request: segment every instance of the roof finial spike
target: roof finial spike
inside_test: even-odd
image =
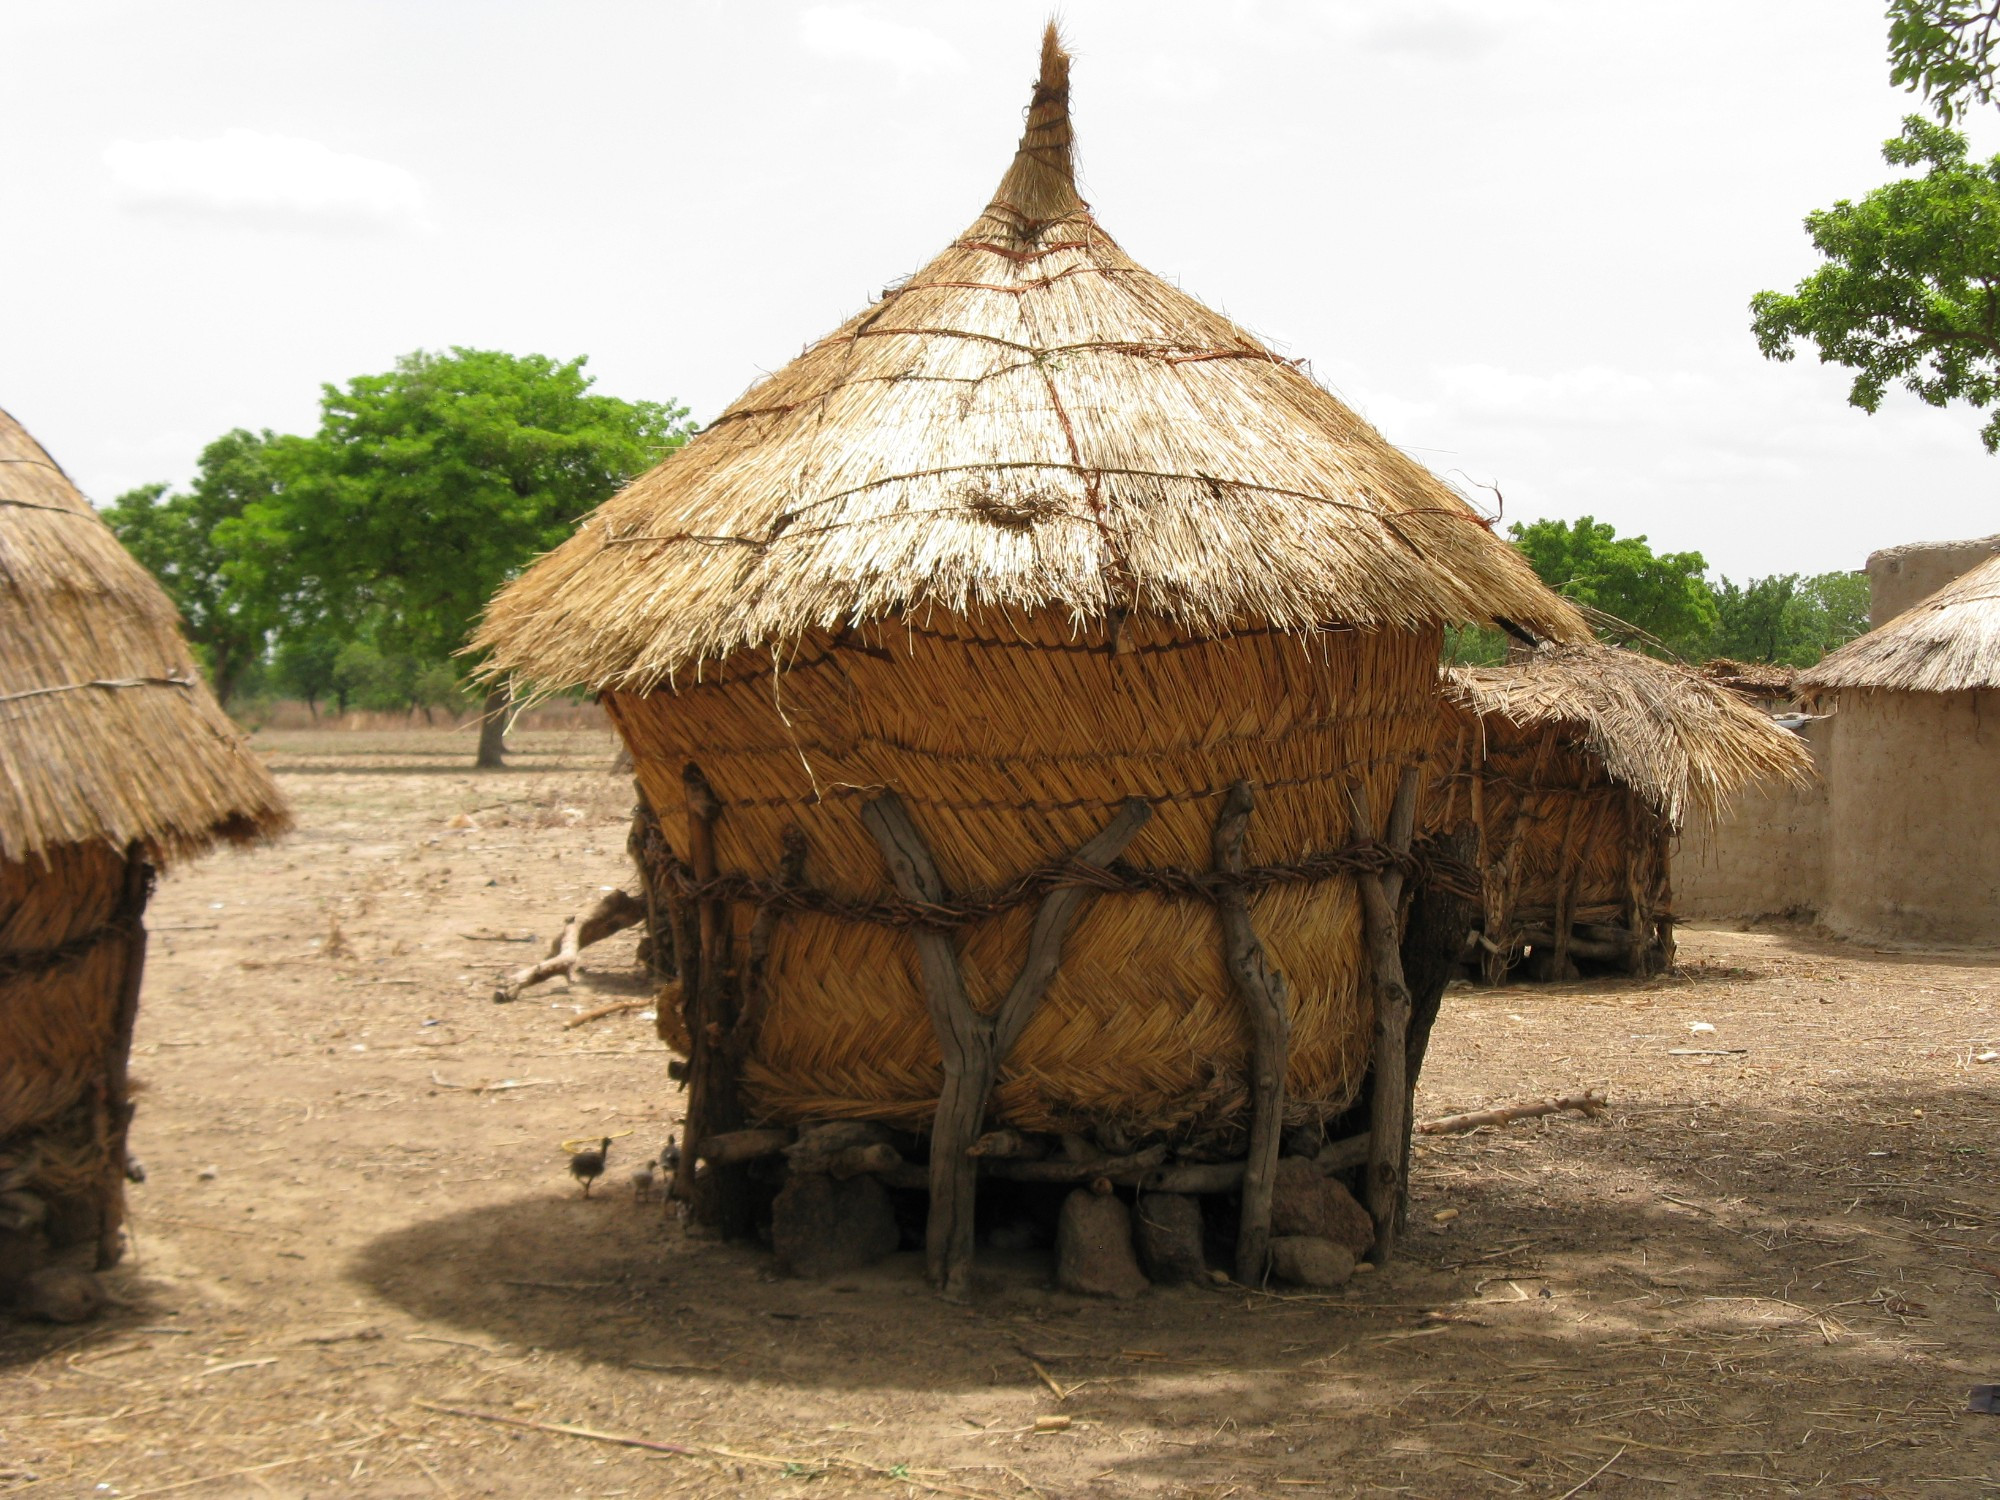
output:
[[[1071,60],[1055,19],[1050,19],[1043,35],[1040,70],[1028,110],[1026,127],[1014,161],[995,194],[995,203],[1012,208],[1032,220],[1044,223],[1087,207],[1076,192],[1073,159],[1074,141],[1069,112],[1069,72]]]

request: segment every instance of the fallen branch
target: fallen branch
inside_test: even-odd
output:
[[[1500,1107],[1449,1116],[1421,1123],[1416,1128],[1419,1133],[1432,1135],[1464,1133],[1488,1125],[1503,1125],[1518,1120],[1540,1117],[1567,1111],[1576,1111],[1593,1118],[1603,1113],[1606,1101],[1603,1096],[1588,1090],[1579,1095],[1570,1095],[1546,1101]]]
[[[558,976],[573,978],[581,972],[580,950],[645,920],[645,904],[620,888],[604,892],[591,906],[571,917],[543,960],[516,970],[503,977],[493,994],[494,1003],[514,1002],[528,988]]]
[[[599,1019],[646,1008],[655,1002],[647,999],[634,999],[603,1006],[581,1014],[564,1023],[562,1029],[567,1031]]]

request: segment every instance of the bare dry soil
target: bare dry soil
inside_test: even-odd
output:
[[[597,974],[498,1008],[490,988],[602,885],[622,884],[629,795],[597,733],[523,735],[509,771],[475,776],[464,735],[285,731],[259,737],[301,815],[288,841],[177,872],[160,890],[134,1066],[147,1085],[133,1139],[150,1179],[132,1192],[134,1252],[113,1280],[122,1305],[91,1327],[0,1326],[0,1495],[195,1496],[1269,1496],[1966,1496],[2000,1493],[2000,1417],[1968,1413],[1968,1387],[2000,1380],[2000,1064],[1975,1061],[2000,1043],[2000,959],[1865,951],[1794,932],[1688,932],[1672,977],[1449,993],[1423,1081],[1419,1117],[1598,1086],[1613,1103],[1603,1119],[1558,1118],[1421,1144],[1407,1257],[1331,1296],[1159,1289],[1132,1305],[1091,1305],[1052,1290],[1045,1256],[990,1253],[977,1302],[950,1306],[927,1293],[913,1253],[832,1285],[777,1279],[760,1249],[695,1241],[661,1204],[635,1201],[624,1173],[673,1129],[680,1103],[649,1023],[636,1011],[570,1026],[584,1011],[643,995],[628,933],[596,950]],[[587,1201],[567,1175],[563,1142],[614,1136],[610,1174]]]

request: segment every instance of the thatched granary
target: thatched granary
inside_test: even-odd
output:
[[[1812,771],[1804,745],[1739,696],[1693,671],[1618,648],[1591,644],[1545,646],[1504,665],[1446,672],[1446,708],[1439,741],[1444,772],[1428,781],[1424,826],[1449,829],[1467,818],[1475,825],[1482,894],[1478,961],[1486,983],[1501,983],[1531,948],[1537,957],[1531,971],[1547,977],[1570,977],[1578,957],[1644,975],[1671,964],[1674,950],[1670,864],[1673,841],[1689,822],[1709,823],[1751,781],[1767,778],[1803,781]]]
[[[1073,180],[1067,56],[1050,30],[1020,150],[984,213],[934,260],[747,394],[676,455],[628,487],[494,601],[481,636],[498,671],[598,689],[630,753],[671,859],[690,1058],[689,1162],[731,1126],[870,1120],[927,1137],[932,1274],[962,1287],[972,1244],[973,1143],[985,1129],[1088,1137],[1130,1161],[1249,1154],[1239,1266],[1263,1274],[1257,1222],[1283,1129],[1336,1117],[1361,1094],[1397,934],[1363,912],[1404,869],[1384,846],[1432,735],[1440,632],[1448,621],[1502,619],[1520,633],[1567,639],[1582,623],[1459,498],[1286,359],[1128,258],[1092,217]],[[742,1190],[714,1147],[696,1212],[740,1228]],[[1370,1179],[1379,1206],[1398,1188],[1386,1166]]]
[[[0,412],[0,779],[0,1298],[52,1253],[109,1263],[119,1252],[130,1101],[126,1067],[146,943],[141,917],[157,869],[222,842],[270,835],[287,821],[279,791],[202,683],[164,591],[124,549],[49,455],[6,412]]]
[[[1800,688],[1833,714],[1828,771],[1828,843],[1822,921],[1837,932],[1870,940],[1984,946],[2000,944],[2000,556],[1992,556],[1879,628],[1849,643],[1800,675]]]

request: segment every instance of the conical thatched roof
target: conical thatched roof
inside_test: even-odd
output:
[[[934,261],[744,396],[684,449],[628,487],[494,601],[480,637],[498,670],[517,670],[541,683],[645,691],[698,662],[934,605],[957,612],[982,605],[1063,611],[1080,624],[1127,612],[1207,636],[1252,623],[1301,631],[1329,622],[1400,628],[1501,617],[1545,638],[1584,638],[1583,623],[1461,499],[1287,359],[1130,259],[1095,221],[1074,184],[1066,54],[1051,26],[1022,144],[987,210]]]
[[[1710,824],[1746,784],[1770,776],[1803,783],[1813,772],[1806,745],[1735,694],[1690,670],[1619,648],[1596,644],[1544,646],[1521,660],[1494,667],[1452,669],[1445,674],[1445,696],[1455,707],[1481,717],[1497,716],[1518,727],[1570,727],[1613,779],[1632,788],[1676,830],[1692,817]]]
[[[1799,675],[1800,686],[1811,689],[1872,688],[1940,692],[2000,689],[2000,556],[1994,556],[1872,632],[1855,639]]]
[[[56,463],[10,415],[0,410],[0,858],[17,862],[59,845],[106,843],[120,850],[137,841],[159,862],[198,852],[218,839],[242,840],[279,831],[289,820],[276,785],[214,700],[178,631],[176,610],[156,581],[129,555]]]

